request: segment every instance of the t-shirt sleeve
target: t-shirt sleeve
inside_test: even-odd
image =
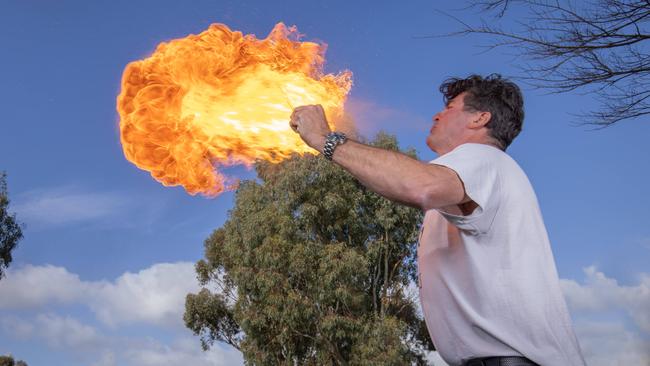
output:
[[[439,157],[430,163],[443,166],[455,171],[463,183],[467,195],[478,205],[471,214],[464,216],[451,214],[442,210],[438,210],[446,219],[454,225],[472,234],[483,234],[489,231],[495,216],[498,210],[500,201],[498,167],[493,148],[476,144],[466,144],[458,147],[452,151]]]

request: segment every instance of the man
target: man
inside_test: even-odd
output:
[[[447,106],[433,117],[433,125],[427,138],[427,145],[440,156],[428,165],[400,153],[380,149],[349,140],[342,134],[330,131],[321,105],[304,106],[294,109],[290,124],[306,143],[346,169],[370,189],[394,201],[420,208],[426,212],[418,246],[419,288],[423,311],[430,335],[442,358],[450,365],[514,366],[535,365],[563,366],[585,365],[561,291],[550,246],[535,194],[524,172],[504,151],[521,130],[524,115],[522,94],[515,84],[496,75],[482,77],[474,75],[464,79],[449,79],[440,88]]]

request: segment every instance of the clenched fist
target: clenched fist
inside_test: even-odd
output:
[[[300,135],[301,138],[306,144],[322,153],[325,140],[325,138],[331,131],[325,115],[324,110],[321,105],[308,105],[296,107],[291,114],[290,124],[291,128]]]

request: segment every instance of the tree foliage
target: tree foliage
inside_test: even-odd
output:
[[[535,86],[556,92],[566,92],[578,90],[595,93],[600,103],[600,109],[585,114],[585,124],[591,124],[601,128],[617,122],[650,114],[650,57],[649,42],[650,0],[597,0],[578,2],[563,0],[472,0],[472,4],[500,18],[508,16],[515,6],[523,6],[526,16],[518,18],[517,25],[512,31],[500,27],[495,19],[474,26],[460,21],[464,29],[456,34],[481,34],[495,36],[497,40],[490,44],[490,48],[502,46],[507,46],[529,62],[521,65],[521,78]]]
[[[0,355],[0,366],[28,366],[27,363],[21,360],[17,361],[16,362],[12,356],[4,356]]]
[[[6,178],[6,173],[2,172],[0,175],[0,279],[2,279],[4,275],[3,270],[7,268],[12,261],[12,257],[11,252],[16,246],[18,242],[23,236],[21,228],[16,219],[15,215],[9,215],[8,208],[10,202],[8,196]]]
[[[397,205],[369,191],[345,171],[321,157],[295,157],[278,164],[260,163],[255,167],[260,181],[244,181],[237,190],[235,204],[226,223],[205,241],[205,258],[196,264],[198,278],[204,287],[198,294],[189,294],[186,299],[185,323],[200,339],[205,350],[216,341],[226,342],[242,351],[247,364],[254,365],[388,365],[423,364],[423,350],[433,349],[423,321],[418,312],[415,297],[407,290],[416,276],[415,252],[422,215],[419,210]],[[381,134],[372,143],[377,146],[398,150],[395,137]]]

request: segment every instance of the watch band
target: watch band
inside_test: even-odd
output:
[[[331,161],[333,158],[333,154],[337,146],[346,142],[347,141],[347,137],[344,133],[340,132],[330,132],[326,137],[324,146],[323,150],[323,154],[325,158]]]

